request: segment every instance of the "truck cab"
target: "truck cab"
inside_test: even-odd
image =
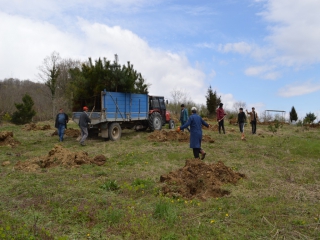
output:
[[[165,100],[163,96],[149,96],[149,128],[152,130],[161,130],[162,126],[166,124],[167,123],[169,123],[169,128],[172,129],[175,127],[174,122],[170,117],[170,112],[166,111],[166,107]]]

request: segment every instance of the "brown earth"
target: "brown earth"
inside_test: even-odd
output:
[[[221,186],[228,183],[235,184],[241,179],[246,177],[245,175],[234,171],[230,168],[224,165],[224,163],[220,161],[215,164],[208,164],[199,159],[190,159],[185,161],[186,162],[184,167],[165,175],[161,176],[159,181],[163,183],[162,190],[163,194],[172,197],[180,197],[188,199],[192,199],[197,198],[201,200],[205,200],[212,197],[221,197],[230,194],[230,192],[226,190],[221,189]]]
[[[5,131],[4,132],[0,132],[0,146],[8,146],[13,147],[20,144],[21,143],[13,138],[13,132]]]
[[[55,147],[49,152],[47,156],[43,156],[34,158],[24,161],[20,161],[13,167],[17,170],[20,170],[28,172],[34,172],[42,169],[55,167],[62,166],[67,168],[71,168],[78,167],[84,164],[95,164],[99,166],[103,165],[106,161],[106,157],[103,155],[99,155],[92,158],[89,157],[87,152],[72,152],[69,150],[64,148],[60,145],[55,145]]]
[[[23,128],[23,130],[29,131],[34,130],[32,131],[39,130],[47,130],[51,129],[51,126],[49,125],[45,125],[39,126],[41,125],[37,125],[34,123],[29,123],[31,124],[26,124]]]
[[[174,141],[185,142],[189,142],[190,136],[189,132],[186,129],[183,133],[182,131],[178,132],[174,130],[166,130],[162,129],[164,130],[156,131],[152,132],[148,137],[148,140],[153,141],[159,142]],[[207,142],[213,143],[214,141],[211,137],[207,135],[203,135],[202,140],[202,141]]]

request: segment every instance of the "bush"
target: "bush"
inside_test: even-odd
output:
[[[16,124],[23,124],[31,122],[32,118],[36,115],[36,113],[32,108],[34,104],[34,102],[31,97],[27,94],[25,94],[22,99],[23,103],[15,103],[15,107],[17,108],[17,111],[13,113],[12,118],[12,122]]]

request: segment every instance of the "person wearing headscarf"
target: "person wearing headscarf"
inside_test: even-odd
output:
[[[196,107],[192,107],[191,109],[192,115],[189,117],[187,122],[178,128],[178,131],[182,130],[190,126],[190,148],[194,149],[193,150],[193,153],[195,158],[199,158],[200,153],[201,155],[201,160],[205,159],[206,153],[201,147],[202,135],[202,125],[209,127],[209,124],[204,121],[197,113],[197,111]]]

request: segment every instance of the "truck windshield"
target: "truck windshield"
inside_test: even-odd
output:
[[[165,109],[165,106],[164,99],[162,98],[159,99],[161,109]]]
[[[151,103],[152,108],[160,108],[159,102],[157,98],[152,98]]]

